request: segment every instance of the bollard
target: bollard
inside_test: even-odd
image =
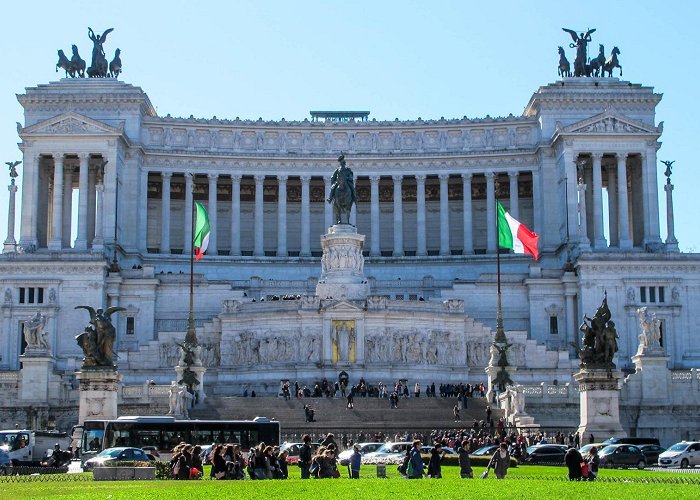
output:
[[[377,464],[376,467],[376,474],[377,478],[386,478],[386,464]]]

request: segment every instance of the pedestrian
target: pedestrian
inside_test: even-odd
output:
[[[490,407],[490,406],[487,405],[486,410],[486,420],[488,423],[491,419],[492,411]]]
[[[360,449],[358,445],[353,445],[353,453],[350,457],[350,463],[351,479],[359,479],[359,477],[361,466],[361,462],[362,456],[360,452]]]
[[[458,404],[455,404],[453,408],[453,412],[454,418],[455,421],[459,421],[461,420],[460,416],[460,412]]]
[[[568,477],[570,481],[580,481],[582,477],[581,465],[584,461],[579,451],[571,445],[565,455],[565,464],[568,469]]]
[[[299,460],[298,464],[301,470],[301,479],[310,479],[310,469],[312,458],[313,453],[310,445],[311,441],[310,435],[306,434],[302,438],[303,444],[300,449]]]
[[[419,398],[420,394],[420,385],[417,381],[414,387],[414,396],[415,398]]]
[[[414,440],[410,451],[410,455],[407,472],[408,479],[422,479],[424,470],[424,464],[421,455],[421,440]]]
[[[599,468],[600,460],[597,447],[593,446],[589,451],[586,461],[588,464],[588,481],[594,481],[597,477]]]
[[[352,409],[354,408],[354,404],[353,399],[354,399],[353,394],[353,390],[351,389],[347,396],[347,403],[346,408],[348,409]]]
[[[437,442],[431,451],[431,454],[428,465],[428,477],[433,478],[442,478],[441,473],[441,463],[444,453],[441,443]]]
[[[490,468],[493,468],[497,479],[504,479],[507,473],[507,470],[510,464],[510,456],[507,450],[507,445],[505,441],[500,444],[499,449],[494,454],[487,467],[487,473]]]
[[[460,472],[460,478],[473,478],[473,472],[470,461],[469,450],[469,442],[466,438],[461,444],[461,445],[458,449]]]

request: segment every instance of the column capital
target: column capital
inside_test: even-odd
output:
[[[219,180],[218,179],[219,175],[218,173],[208,173],[207,176],[210,182]]]
[[[163,171],[162,173],[161,171],[161,177],[164,179],[170,179],[172,176],[173,175],[172,172]]]
[[[371,184],[378,184],[380,181],[381,177],[380,175],[372,174],[374,175],[369,175],[369,179]]]
[[[305,175],[300,175],[300,180],[302,184],[309,184],[311,179],[311,175],[307,174],[303,174]]]
[[[258,174],[259,175],[255,175],[254,177],[256,184],[259,183],[263,183],[265,179],[265,177],[267,176]]]
[[[463,173],[462,175],[461,173],[461,178],[462,178],[464,182],[471,182],[473,175],[472,173]]]
[[[395,184],[401,184],[403,180],[404,176],[402,175],[392,175],[392,178]]]
[[[484,174],[487,180],[492,181],[495,179],[496,173],[492,171],[486,171],[488,172],[484,172]]]
[[[602,161],[603,153],[599,152],[592,152],[591,155],[592,159],[596,162],[599,163]]]
[[[439,172],[438,177],[441,183],[444,182],[446,182],[449,178],[450,174],[448,173],[440,173]]]
[[[416,174],[415,176],[416,182],[421,184],[425,183],[427,176],[426,174]]]
[[[88,160],[89,160],[91,154],[82,152],[83,153],[78,153],[77,155],[81,162]]]
[[[98,192],[104,192],[104,185],[103,183],[99,183],[95,185],[95,190]]]
[[[242,176],[241,174],[233,174],[232,173],[231,178],[232,183],[240,183]]]
[[[55,161],[61,160],[62,162],[65,158],[64,157],[65,153],[61,152],[55,152],[51,153],[54,160]]]
[[[511,180],[515,178],[516,179],[518,178],[519,174],[518,170],[513,172],[508,172],[508,175]]]
[[[288,179],[288,175],[278,175],[276,176],[278,183],[282,184],[286,184]]]

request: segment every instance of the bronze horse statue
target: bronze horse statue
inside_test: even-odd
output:
[[[59,68],[66,70],[65,71],[65,76],[67,79],[69,75],[69,71],[71,68],[70,62],[65,55],[63,50],[59,49],[58,52],[59,59],[56,65],[56,71],[57,73]]]
[[[604,53],[604,45],[600,43],[599,48],[599,54],[594,58],[590,60],[590,71],[591,75],[597,77],[605,75],[601,74],[603,70],[606,60]]]
[[[558,46],[558,52],[560,56],[558,66],[558,74],[562,77],[571,77],[571,73],[570,64],[566,57],[565,52],[562,46]]]
[[[615,46],[612,51],[609,59],[605,63],[603,68],[603,72],[608,72],[608,77],[612,77],[612,72],[615,67],[620,68],[620,77],[622,77],[622,66],[620,65],[617,57],[620,53],[619,47]]]
[[[85,75],[86,63],[80,56],[76,45],[72,45],[72,52],[73,54],[70,63],[70,68],[69,73],[72,75],[70,76],[75,78],[76,74],[82,79]]]
[[[115,56],[113,60],[109,64],[109,71],[108,76],[111,78],[117,78],[120,73],[121,73],[122,69],[122,63],[120,57],[120,51],[118,47],[115,52]]]

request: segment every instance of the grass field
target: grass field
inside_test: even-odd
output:
[[[649,480],[673,480],[698,476],[681,474],[632,470],[601,470],[601,478],[614,479],[621,482],[570,482],[561,480],[565,473],[565,468],[532,466],[511,469],[506,480],[500,481],[493,478],[465,480],[459,478],[457,468],[443,467],[444,478],[439,480],[403,480],[394,467],[387,467],[387,479],[376,479],[374,466],[364,466],[361,480],[349,480],[345,474],[339,479],[311,480],[303,481],[298,478],[298,469],[292,467],[293,478],[285,481],[140,481],[126,482],[64,481],[0,482],[0,499],[46,498],[126,500],[141,499],[200,499],[261,498],[276,499],[303,498],[307,500],[352,498],[357,499],[382,499],[427,498],[444,499],[472,497],[494,499],[547,498],[643,499],[687,499],[700,497],[700,485],[642,482]],[[483,470],[477,469],[474,474],[479,475]]]

